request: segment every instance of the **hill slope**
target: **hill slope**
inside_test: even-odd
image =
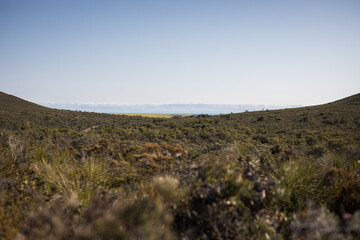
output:
[[[357,94],[341,99],[334,102],[331,104],[347,105],[360,105],[360,93],[358,94]]]
[[[22,99],[12,95],[7,94],[3,92],[0,92],[0,111],[18,112],[25,111],[39,111],[50,110],[47,108],[39,105]]]

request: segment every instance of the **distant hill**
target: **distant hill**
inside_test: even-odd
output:
[[[16,112],[27,111],[42,111],[51,110],[51,109],[22,99],[12,95],[7,94],[3,92],[0,92],[0,111]]]
[[[45,104],[49,107],[46,107],[33,103],[12,95],[0,92],[0,111],[16,112],[29,111],[58,111],[58,109],[71,110],[73,111],[77,110],[89,112],[108,113],[115,113],[122,114],[126,113],[133,114],[155,114],[209,114],[211,115],[232,113],[239,113],[247,111],[253,111],[272,110],[288,108],[295,110],[303,107],[300,106],[282,106],[268,105],[270,106],[262,105],[233,105],[199,104],[176,104],[154,105],[108,105],[102,104],[98,105],[80,104]],[[326,104],[314,106],[310,108],[327,107],[334,106],[339,107],[339,105],[360,105],[360,93]]]
[[[354,105],[360,105],[360,93],[358,94],[357,94],[341,99],[334,102],[333,103],[333,104],[337,104]]]

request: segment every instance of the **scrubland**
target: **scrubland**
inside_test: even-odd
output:
[[[333,103],[311,107],[210,116],[204,115],[164,118],[104,114],[48,109],[2,93],[0,97],[0,239],[360,239],[360,94]]]

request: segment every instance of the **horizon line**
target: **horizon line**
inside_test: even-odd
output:
[[[80,105],[101,106],[160,106],[181,105],[203,105],[224,106],[283,106],[281,107],[288,106],[304,106],[306,105],[300,104],[292,104],[288,105],[278,104],[253,104],[249,103],[243,104],[223,103],[163,103],[159,104],[139,103],[132,104],[118,103],[76,103],[56,102],[42,102],[36,104],[45,105],[49,104],[52,105]]]

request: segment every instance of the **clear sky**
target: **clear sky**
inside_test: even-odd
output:
[[[360,0],[300,0],[296,1],[256,0],[231,1],[223,0],[169,0],[157,1],[63,0],[59,1],[45,0],[0,0],[0,90],[38,103],[91,103],[124,104],[163,104],[180,103],[309,105],[328,102],[360,92]]]

